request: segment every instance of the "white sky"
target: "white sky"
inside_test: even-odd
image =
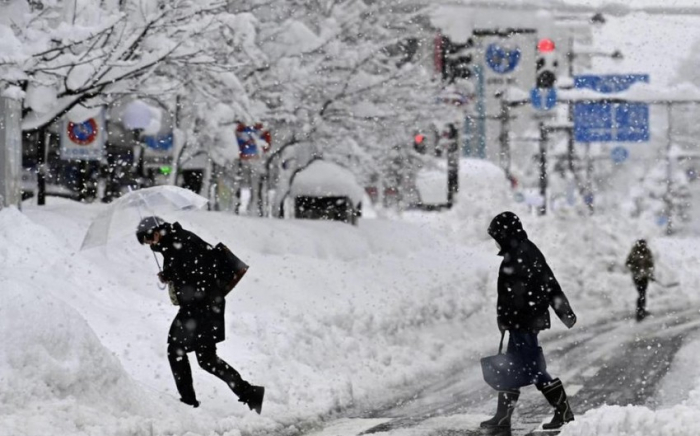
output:
[[[676,75],[678,63],[687,57],[694,42],[700,38],[700,16],[680,16],[650,15],[642,13],[636,13],[621,17],[608,17],[607,23],[594,33],[594,42],[596,49],[606,51],[621,50],[625,58],[621,62],[603,58],[594,58],[593,71],[603,73],[607,72],[634,73],[649,73],[653,83],[663,85],[673,81]]]
[[[689,6],[700,6],[700,0],[634,0],[624,1],[594,0],[566,0],[566,3],[578,5],[583,5],[597,7],[605,5],[620,4],[634,8],[651,6],[654,7],[659,7],[663,6],[666,7]]]

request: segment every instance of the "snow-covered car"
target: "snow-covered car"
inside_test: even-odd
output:
[[[361,213],[364,191],[357,181],[354,175],[347,169],[337,164],[322,160],[315,160],[303,169],[296,173],[290,186],[290,195],[294,203],[294,214],[295,218],[331,220],[340,221],[356,225]]]

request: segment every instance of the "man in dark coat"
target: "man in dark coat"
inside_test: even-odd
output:
[[[139,224],[136,235],[141,244],[148,244],[153,251],[163,255],[163,269],[158,275],[159,279],[170,286],[180,308],[170,328],[168,338],[168,358],[182,402],[197,408],[199,404],[194,391],[191,370],[187,353],[194,351],[201,368],[226,382],[243,403],[260,413],[264,391],[263,387],[250,385],[237,371],[216,355],[216,344],[225,339],[225,302],[219,270],[221,263],[219,252],[192,232],[183,229],[179,223],[170,224],[157,217],[146,217]]]
[[[493,219],[488,229],[488,234],[495,239],[503,259],[500,267],[498,280],[497,321],[501,332],[509,331],[509,340],[506,354],[516,366],[507,376],[518,379],[519,386],[535,384],[555,410],[554,416],[551,422],[543,425],[544,429],[556,429],[575,419],[560,379],[554,379],[546,372],[546,364],[537,337],[540,331],[550,328],[549,306],[553,309],[564,324],[570,328],[576,323],[576,317],[543,255],[533,242],[529,240],[519,218],[513,212],[503,212]],[[482,428],[510,427],[511,416],[520,393],[519,388],[499,391],[497,414],[491,419],[481,423]]]
[[[636,318],[638,322],[642,320],[650,313],[645,310],[646,292],[649,282],[654,280],[654,261],[652,253],[647,244],[646,240],[641,239],[636,241],[626,260],[626,265],[632,274],[632,278],[639,295],[637,302]]]

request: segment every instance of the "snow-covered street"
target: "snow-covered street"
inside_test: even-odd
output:
[[[187,434],[349,434],[387,429],[392,434],[469,434],[493,408],[493,393],[483,382],[477,360],[495,352],[499,335],[495,322],[495,282],[499,257],[484,231],[492,214],[509,206],[510,199],[493,190],[483,202],[477,189],[469,199],[481,207],[459,207],[448,213],[408,213],[402,218],[364,219],[358,228],[329,222],[256,220],[212,212],[184,212],[172,217],[210,241],[226,241],[252,268],[228,302],[227,340],[219,352],[251,380],[267,385],[266,405],[262,416],[250,414],[218,380],[205,373],[195,373],[195,387],[203,404],[196,410],[178,403],[165,355],[165,339],[174,311],[165,292],[156,287],[154,258],[131,237],[103,248],[78,251],[88,222],[103,208],[56,199],[43,209],[27,205],[23,213],[9,208],[0,212],[3,302],[0,329],[5,345],[0,353],[1,395],[0,434]],[[603,424],[614,435],[615,421],[587,418],[608,409],[623,422],[644,422],[644,414],[689,407],[700,378],[692,360],[700,297],[694,291],[699,280],[691,266],[700,255],[696,239],[653,238],[652,246],[660,257],[659,277],[668,282],[678,280],[682,285],[666,289],[655,284],[650,288],[648,306],[653,316],[640,325],[633,320],[635,290],[621,266],[628,244],[639,231],[607,216],[533,218],[523,213],[524,226],[547,255],[581,322],[568,332],[558,321],[542,336],[550,370],[568,383],[577,417],[564,434],[603,434],[589,430]],[[515,434],[522,434],[550,414],[535,388],[524,394],[515,417]],[[478,165],[481,179],[489,185],[488,166]]]
[[[562,436],[696,436],[700,434],[700,91],[700,0],[0,0],[0,436],[543,436],[547,430]]]
[[[658,313],[647,323],[638,326],[626,313],[614,313],[608,320],[588,325],[583,323],[569,334],[544,336],[543,346],[551,360],[550,370],[568,381],[572,406],[579,414],[603,406],[626,406],[633,403],[657,409],[664,402],[659,396],[673,394],[678,385],[673,379],[679,372],[669,373],[678,352],[688,342],[685,338],[698,336],[697,331],[700,326],[700,308],[678,308],[664,313]],[[549,414],[549,407],[539,393],[533,387],[522,396],[517,411],[517,420],[510,431],[492,431],[478,430],[478,423],[493,413],[495,395],[491,389],[483,385],[478,360],[465,359],[463,367],[441,377],[428,387],[407,395],[395,405],[381,410],[365,412],[358,417],[344,418],[330,424],[322,431],[308,433],[309,436],[374,434],[411,436],[428,435],[527,435],[536,430]],[[594,426],[584,416],[582,424],[571,424],[563,434],[617,434],[617,428]],[[636,434],[645,434],[641,429]]]

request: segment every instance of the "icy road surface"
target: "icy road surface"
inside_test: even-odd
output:
[[[697,308],[656,313],[639,324],[624,315],[613,316],[610,321],[587,327],[576,326],[570,332],[543,332],[541,339],[551,375],[563,379],[573,410],[578,414],[603,405],[640,405],[655,406],[654,394],[658,383],[669,368],[685,337],[700,327],[700,319]],[[495,394],[482,380],[478,360],[465,361],[463,370],[443,379],[388,408],[349,416],[329,424],[322,430],[307,434],[310,436],[353,436],[364,434],[391,436],[462,436],[492,434],[520,436],[526,435],[551,418],[552,410],[543,397],[534,387],[523,388],[513,422],[512,432],[490,433],[478,429],[479,422],[495,412]]]

